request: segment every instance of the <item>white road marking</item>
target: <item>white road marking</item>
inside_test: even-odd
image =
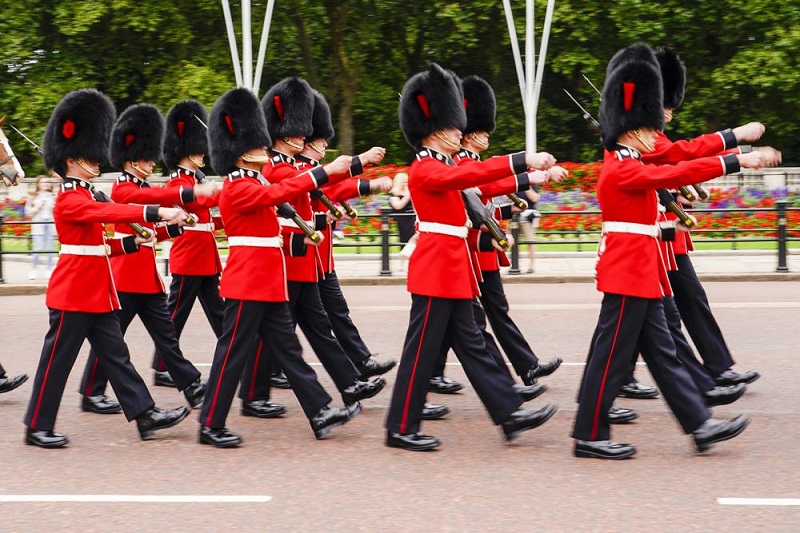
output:
[[[271,501],[271,496],[255,495],[143,495],[105,494],[101,495],[91,494],[24,494],[22,495],[0,495],[0,502],[76,502],[129,503],[265,503]]]
[[[563,362],[561,366],[585,366],[586,362]],[[211,367],[213,363],[194,363],[194,366],[199,367]],[[460,362],[447,362],[446,365],[451,366],[462,366]],[[322,366],[322,364],[318,362],[308,362],[309,366]],[[635,364],[640,365],[645,365],[646,363],[639,361]],[[507,366],[511,367],[511,364],[507,362]]]
[[[720,505],[763,506],[800,506],[800,498],[717,498],[717,500]]]
[[[777,302],[720,302],[711,304],[714,309],[789,309],[800,308],[800,302],[789,301]],[[526,311],[560,311],[583,310],[592,310],[599,309],[601,304],[596,303],[551,304],[511,304],[511,311],[517,310]],[[392,311],[397,312],[402,311],[406,312],[410,310],[410,304],[408,305],[368,306],[349,306],[351,311]]]

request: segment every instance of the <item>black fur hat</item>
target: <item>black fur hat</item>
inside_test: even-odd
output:
[[[163,160],[167,169],[175,170],[181,160],[191,155],[208,153],[208,139],[206,126],[208,122],[208,114],[204,106],[196,100],[184,100],[175,104],[168,113],[166,119],[166,132],[165,136]]]
[[[641,43],[636,43],[625,48],[619,50],[608,63],[606,71],[606,78],[623,63],[634,61],[647,62],[651,62],[655,65],[659,65],[654,52],[647,44]]]
[[[427,70],[416,74],[407,81],[403,89],[399,106],[400,126],[409,144],[416,149],[420,148],[422,140],[435,132],[452,126],[463,131],[467,125],[467,118],[463,100],[464,96],[460,81],[452,72],[446,71],[436,63],[432,63]]]
[[[82,89],[67,94],[56,106],[46,128],[43,143],[43,159],[47,168],[55,170],[63,177],[66,173],[66,159],[71,158],[82,158],[90,162],[107,163],[109,144],[116,114],[113,103],[107,96],[94,89]]]
[[[160,161],[162,157],[164,134],[164,119],[160,112],[155,106],[148,104],[137,104],[129,107],[119,116],[113,130],[110,151],[110,161],[113,167],[121,168],[125,162],[142,160],[151,161]]]
[[[466,111],[467,125],[462,133],[466,135],[473,132],[484,131],[489,133],[493,132],[496,126],[496,103],[494,91],[490,85],[484,80],[477,76],[466,76],[462,81],[464,96],[464,104]]]
[[[656,57],[660,66],[664,90],[664,108],[677,109],[683,101],[686,81],[686,69],[684,63],[673,49],[666,47],[658,47],[655,51]]]
[[[314,107],[314,99],[313,90],[306,81],[298,77],[290,77],[282,80],[269,89],[263,98],[262,103],[269,133],[273,139],[281,139],[289,137],[309,137],[313,131],[312,118]]]
[[[328,140],[334,137],[335,131],[332,122],[331,114],[329,106],[324,96],[316,90],[313,91],[314,99],[314,104],[312,122],[313,131],[311,135],[306,138],[310,141],[316,139],[324,139]]]
[[[663,89],[660,70],[656,61],[648,59],[643,60],[638,56],[633,56],[618,62],[617,66],[606,78],[601,97],[600,118],[602,139],[604,147],[609,150],[613,149],[619,136],[628,131],[647,127],[662,131],[664,126]]]
[[[209,153],[212,167],[220,174],[227,174],[236,168],[236,161],[246,152],[251,149],[271,146],[272,142],[268,131],[261,104],[253,93],[243,88],[236,88],[227,92],[216,101],[211,111],[208,124]]]

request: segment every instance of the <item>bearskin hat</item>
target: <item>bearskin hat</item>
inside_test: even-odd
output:
[[[686,70],[685,65],[678,55],[673,49],[666,47],[660,47],[655,50],[656,57],[660,66],[664,90],[664,108],[677,109],[683,101],[686,81]]]
[[[247,89],[237,88],[227,92],[217,100],[211,111],[208,124],[209,153],[212,167],[220,174],[228,174],[236,168],[236,161],[246,152],[251,149],[271,146],[272,142],[268,131],[261,104],[255,95]]]
[[[67,94],[57,105],[46,127],[43,143],[43,157],[46,167],[54,170],[62,176],[66,175],[66,159],[71,158],[82,158],[86,160],[103,164],[107,162],[109,143],[116,115],[113,103],[107,96],[94,89],[83,89]]]
[[[493,132],[496,126],[496,103],[494,91],[486,81],[477,76],[468,76],[462,79],[462,84],[464,95],[464,105],[466,110],[467,124],[462,133],[466,135],[470,133],[478,131]]]
[[[113,129],[110,152],[110,161],[113,167],[121,168],[126,161],[160,161],[162,157],[164,134],[164,119],[160,112],[155,106],[148,104],[137,104],[129,107],[119,116]]]
[[[268,90],[262,101],[263,108],[270,136],[274,139],[281,139],[289,137],[309,137],[313,131],[312,118],[314,107],[314,97],[313,90],[306,81],[298,77],[289,77],[277,83]]]
[[[452,72],[446,70],[433,62],[427,70],[416,74],[407,81],[402,92],[399,107],[400,126],[409,144],[416,149],[420,148],[422,140],[437,131],[451,127],[463,130],[467,125],[467,117],[463,102],[464,96],[460,81]]]
[[[653,128],[657,130],[664,130],[663,89],[660,70],[651,50],[650,56],[633,54],[618,62],[616,67],[607,75],[601,96],[600,119],[602,140],[606,149],[613,150],[617,140],[624,132],[641,128]],[[622,51],[613,56],[617,58],[621,56]]]
[[[314,99],[314,105],[312,119],[312,127],[313,131],[311,135],[307,137],[307,140],[322,139],[328,140],[334,137],[335,131],[332,123],[331,112],[325,96],[315,90],[313,91]]]
[[[636,43],[625,48],[619,50],[608,63],[606,71],[606,78],[623,63],[634,61],[647,62],[651,62],[655,65],[659,64],[652,49],[647,44],[641,43]]]
[[[208,114],[204,106],[196,100],[184,100],[175,104],[167,114],[166,120],[163,161],[168,170],[175,170],[181,160],[191,155],[208,153],[208,139],[206,126],[208,122]]]

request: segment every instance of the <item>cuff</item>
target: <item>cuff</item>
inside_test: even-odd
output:
[[[372,192],[369,180],[359,179],[358,182],[358,192],[359,196],[364,196],[368,195]]]
[[[720,160],[722,161],[723,170],[723,174],[728,174],[735,173],[739,172],[741,168],[736,154],[727,154],[729,155],[720,156]]]
[[[305,236],[304,234],[292,233],[290,239],[290,256],[295,257],[301,257],[306,255],[307,246],[304,241]]]
[[[157,222],[161,220],[158,214],[159,206],[157,205],[145,205],[144,208],[144,218],[146,222]]]
[[[511,170],[513,174],[520,174],[527,171],[527,166],[525,160],[525,152],[519,152],[510,155],[510,160]]]
[[[184,232],[183,228],[178,224],[167,224],[166,229],[167,235],[171,238],[177,237],[183,234]]]
[[[734,148],[738,146],[738,142],[735,136],[730,128],[728,129],[717,132],[722,138],[725,150]]]
[[[478,250],[482,252],[487,252],[491,251],[495,249],[492,244],[492,236],[489,232],[481,231],[478,238]]]
[[[321,165],[310,170],[309,173],[311,177],[315,184],[315,187],[319,187],[327,183],[329,180],[327,173]]]
[[[516,192],[523,192],[528,190],[531,188],[530,183],[530,178],[527,172],[516,174],[516,178],[517,188]]]
[[[181,203],[184,204],[192,202],[195,200],[195,196],[193,188],[188,188],[180,187],[180,195]]]
[[[135,241],[135,236],[129,235],[121,239],[121,244],[123,252],[127,254],[138,252],[140,247]]]
[[[676,233],[676,228],[674,222],[659,222],[660,236],[660,241],[675,241]]]
[[[504,205],[498,207],[499,211],[499,218],[502,220],[508,220],[512,218],[513,216],[512,204]]]
[[[352,157],[352,162],[350,168],[350,173],[351,177],[356,176],[363,173],[363,166],[358,156]]]
[[[315,221],[314,227],[315,231],[321,231],[327,229],[327,218],[325,213],[320,214],[318,213],[314,215],[314,223]]]

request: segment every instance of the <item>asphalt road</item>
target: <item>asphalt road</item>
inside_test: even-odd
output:
[[[84,348],[68,384],[56,428],[72,439],[67,450],[43,450],[23,445],[23,416],[31,391],[30,382],[12,393],[0,395],[0,442],[4,460],[0,490],[0,531],[223,531],[631,531],[800,531],[800,400],[797,314],[800,309],[800,282],[707,283],[708,294],[741,370],[756,369],[763,375],[736,404],[715,408],[715,416],[730,417],[743,412],[751,414],[754,422],[742,436],[698,456],[661,400],[620,400],[619,405],[637,408],[641,418],[634,424],[612,429],[615,440],[637,444],[639,454],[632,460],[616,462],[572,458],[570,432],[575,409],[574,398],[601,300],[591,284],[508,285],[512,313],[540,357],[562,356],[566,362],[556,374],[543,380],[551,389],[529,406],[555,402],[561,409],[551,422],[508,445],[490,422],[471,387],[459,395],[430,397],[452,408],[446,420],[425,423],[423,430],[442,439],[442,448],[429,454],[385,448],[383,422],[395,371],[385,392],[366,403],[362,415],[324,441],[316,441],[291,391],[276,391],[274,399],[286,403],[289,412],[283,419],[261,420],[239,416],[237,399],[227,425],[246,439],[241,449],[220,450],[198,445],[196,416],[147,443],[139,440],[135,425],[126,424],[122,415],[104,416],[80,412],[77,388],[88,348]],[[353,316],[373,351],[399,359],[408,318],[409,298],[402,286],[345,287]],[[0,310],[2,362],[9,372],[34,372],[48,320],[43,296],[4,296]],[[212,357],[214,337],[197,306],[182,340],[184,351],[206,375]],[[151,341],[137,321],[127,335],[135,364],[150,384]],[[24,495],[37,495],[37,500],[103,495],[118,499],[124,495],[155,496],[159,502],[7,501]],[[266,502],[162,502],[167,497],[257,496]],[[796,505],[722,505],[720,498],[773,498]],[[152,386],[157,403],[165,408],[183,404],[177,391]],[[467,381],[453,356],[447,371],[452,378]],[[328,391],[336,390],[319,366],[314,366]],[[653,383],[645,367],[639,366],[640,380]]]

